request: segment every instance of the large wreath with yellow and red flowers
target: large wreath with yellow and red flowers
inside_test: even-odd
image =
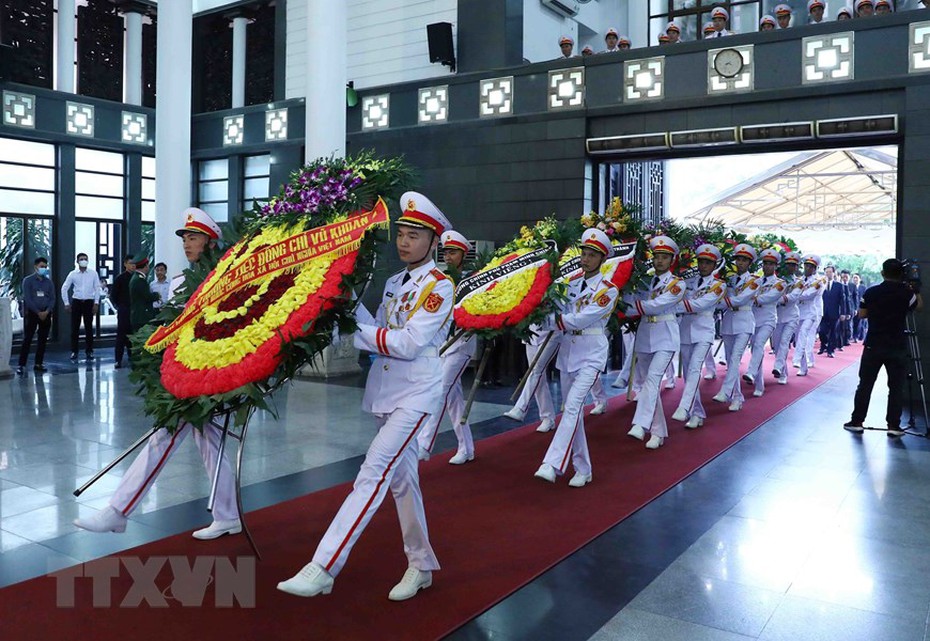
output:
[[[375,229],[389,225],[388,207],[381,195],[391,198],[408,183],[409,169],[399,160],[377,160],[369,153],[346,159],[321,159],[295,172],[278,196],[246,213],[239,222],[243,236],[210,266],[197,265],[186,273],[187,292],[192,292],[182,309],[172,306],[134,339],[142,349],[135,350],[133,379],[141,384],[145,395],[145,411],[170,430],[183,420],[201,426],[211,415],[249,406],[267,408],[264,397],[331,344],[336,326],[345,332],[354,329],[350,290],[369,281],[375,260]]]

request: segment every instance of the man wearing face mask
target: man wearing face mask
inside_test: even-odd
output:
[[[45,350],[51,323],[52,313],[56,302],[55,287],[49,277],[48,258],[40,257],[34,260],[35,273],[26,277],[22,286],[24,306],[24,331],[23,342],[19,356],[17,374],[23,374],[26,365],[34,334],[38,328],[38,340],[34,368],[35,372],[46,372],[43,362]]]
[[[76,257],[78,267],[67,275],[61,289],[61,296],[65,305],[65,310],[71,312],[71,361],[77,360],[78,354],[78,342],[80,326],[83,320],[85,332],[85,352],[87,360],[93,360],[93,318],[97,311],[100,294],[100,287],[99,278],[95,271],[88,269],[89,263],[87,253],[78,253]]]

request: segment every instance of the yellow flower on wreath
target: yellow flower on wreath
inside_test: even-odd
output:
[[[537,269],[525,269],[502,281],[499,281],[496,286],[491,289],[470,296],[463,302],[462,306],[470,315],[493,315],[505,313],[516,308],[529,292],[536,278]]]

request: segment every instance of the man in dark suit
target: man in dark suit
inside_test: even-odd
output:
[[[147,278],[149,270],[149,261],[146,256],[141,255],[134,260],[135,268],[130,284],[130,312],[132,331],[137,331],[154,318],[156,313],[152,304],[160,297],[151,291]]]
[[[858,314],[854,314],[853,321],[853,342],[864,341],[865,334],[868,324],[868,320],[859,316]],[[854,309],[858,309],[864,294],[867,288],[866,284],[862,280],[860,274],[856,273],[852,275],[852,285],[855,290],[855,305]]]
[[[821,343],[819,354],[826,353],[827,357],[834,358],[834,352],[841,344],[838,339],[839,327],[840,322],[845,320],[848,315],[848,292],[846,287],[835,279],[835,268],[828,265],[825,269],[826,280],[824,285],[823,304],[824,310],[819,330]]]
[[[853,317],[858,309],[859,300],[857,294],[857,289],[851,281],[849,270],[843,269],[840,273],[840,278],[841,284],[845,287],[847,300],[846,305],[846,320],[840,323],[841,330],[840,343],[840,349],[846,346],[849,346],[853,338]]]
[[[115,346],[115,368],[122,368],[122,360],[124,352],[129,350],[129,342],[128,337],[132,330],[130,318],[130,300],[129,285],[135,269],[134,258],[132,254],[126,254],[123,261],[124,271],[115,277],[110,297],[110,301],[117,309],[117,330]]]

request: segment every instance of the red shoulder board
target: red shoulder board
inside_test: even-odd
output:
[[[434,292],[429,294],[424,302],[424,309],[428,312],[433,313],[440,309],[441,306],[444,301],[443,297],[438,294]]]
[[[435,269],[431,269],[430,274],[434,276],[438,280],[447,280],[449,277],[437,268],[433,268]]]

